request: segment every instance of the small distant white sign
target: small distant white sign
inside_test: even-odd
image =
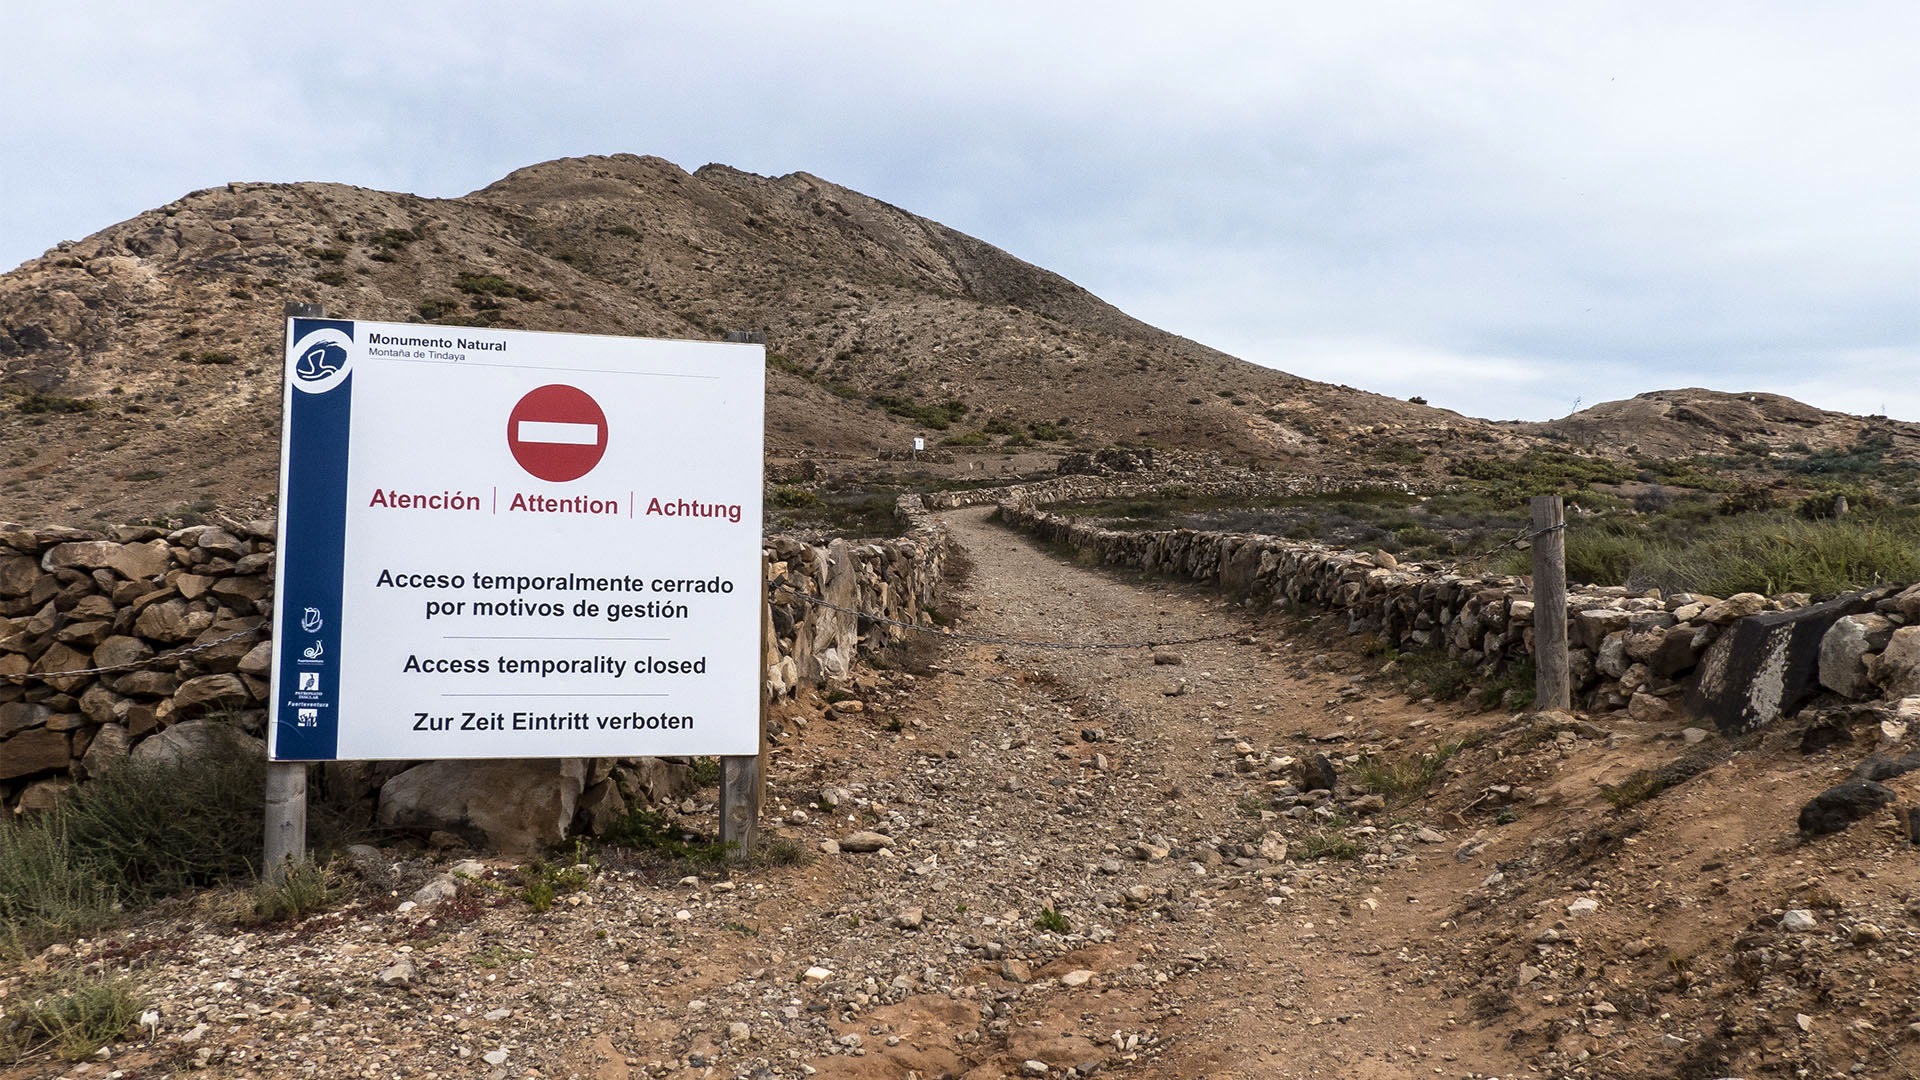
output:
[[[925,450],[925,438],[916,436],[913,440],[913,449],[917,452]]]

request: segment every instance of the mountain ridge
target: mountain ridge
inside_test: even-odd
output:
[[[769,350],[766,440],[770,458],[806,455],[865,462],[920,435],[967,453],[1043,467],[1052,453],[1123,443],[1182,449],[1264,467],[1333,476],[1439,475],[1451,453],[1504,454],[1571,441],[1617,455],[1630,432],[1595,410],[1543,425],[1496,423],[1258,366],[1139,321],[1071,281],[962,232],[805,172],[767,177],[712,163],[690,173],[661,158],[619,154],[530,164],[460,198],[438,199],[330,183],[235,183],[196,192],[52,250],[0,278],[0,431],[0,516],[26,520],[131,520],[205,503],[264,504],[276,491],[282,309],[287,302],[319,302],[339,318],[708,339],[738,330],[762,330]]]

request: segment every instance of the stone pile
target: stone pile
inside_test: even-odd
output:
[[[1920,587],[1874,589],[1815,606],[1806,594],[1712,596],[1629,592],[1626,588],[1574,587],[1569,595],[1569,658],[1576,703],[1592,711],[1627,710],[1638,720],[1672,719],[1687,711],[1712,716],[1724,731],[1742,731],[1792,711],[1823,689],[1854,699],[1920,695]],[[1190,530],[1114,531],[1040,509],[1029,492],[998,506],[1006,523],[1111,565],[1217,585],[1240,596],[1344,614],[1349,633],[1377,635],[1397,650],[1441,649],[1466,664],[1498,670],[1533,654],[1533,598],[1519,577],[1461,574],[1438,564],[1399,564],[1390,556],[1268,536]]]
[[[220,722],[256,738],[264,733],[269,674],[275,526],[272,521],[231,522],[173,530],[133,526],[94,531],[0,524],[0,797],[10,809],[46,807],[67,787],[127,756],[192,753],[201,727]],[[905,631],[806,603],[795,592],[906,623],[923,622],[944,565],[947,539],[916,496],[900,500],[907,535],[881,543],[814,546],[776,535],[762,549],[767,579],[786,583],[769,607],[769,687],[779,695],[845,675],[860,652],[897,642]],[[686,781],[687,767],[677,763],[584,761],[561,766],[514,763],[525,784],[500,776],[501,763],[341,763],[327,766],[323,779],[336,795],[377,800],[380,818],[389,824],[470,831],[516,847],[559,837],[552,825],[580,817],[604,821],[635,801],[675,797]]]
[[[233,714],[249,734],[262,731],[271,651],[266,639],[272,604],[273,522],[253,521],[165,530],[134,525],[102,531],[0,525],[0,791],[9,806],[32,808],[49,804],[65,786],[113,764],[168,727],[212,713]]]

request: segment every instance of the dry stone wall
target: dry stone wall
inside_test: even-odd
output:
[[[1411,491],[1402,483],[1315,476],[1304,478],[1247,472],[1224,478],[1185,477],[1178,474],[1068,475],[1046,480],[984,488],[929,493],[921,497],[928,508],[943,509],[1014,502],[1041,504],[1067,501],[1177,493],[1189,496],[1255,499],[1367,489]]]
[[[44,808],[66,788],[129,755],[163,757],[192,752],[213,725],[235,725],[255,739],[265,732],[275,547],[273,521],[231,521],[170,531],[138,526],[95,531],[0,524],[0,797],[10,809]],[[904,631],[804,602],[799,593],[906,623],[924,621],[945,565],[947,540],[916,495],[899,501],[906,535],[892,540],[817,546],[775,535],[762,548],[768,579],[784,583],[769,606],[769,687],[780,695],[845,675],[858,654],[896,642]],[[327,768],[324,781],[349,797],[378,798],[381,818],[394,825],[460,825],[515,846],[557,837],[549,824],[527,834],[524,819],[508,807],[499,826],[464,809],[458,823],[435,808],[467,805],[459,796],[460,779],[440,773],[470,773],[496,797],[469,802],[500,809],[503,781],[474,765],[445,763],[431,776],[404,763],[341,763]],[[685,781],[684,766],[647,762],[591,762],[525,786],[542,822],[565,821],[577,813],[604,821],[634,801],[672,796]]]
[[[1689,712],[1711,717],[1726,731],[1745,730],[1790,712],[1824,690],[1851,699],[1920,696],[1920,586],[1876,588],[1815,606],[1805,594],[1759,595],[1630,594],[1625,588],[1574,587],[1570,592],[1568,637],[1575,703],[1596,711],[1627,709],[1636,719],[1657,720]],[[998,504],[1006,523],[1110,565],[1213,584],[1243,597],[1339,613],[1350,633],[1375,634],[1400,650],[1440,649],[1470,665],[1499,669],[1532,656],[1533,602],[1528,588],[1519,577],[1463,574],[1437,564],[1400,565],[1390,556],[1264,536],[1190,530],[1114,531],[1040,508],[1031,493]]]

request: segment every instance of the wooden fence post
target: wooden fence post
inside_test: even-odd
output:
[[[304,762],[270,762],[266,764],[263,869],[265,878],[272,883],[283,882],[291,868],[308,862],[307,839],[307,796],[308,764]],[[284,315],[291,318],[325,318],[324,306],[317,304],[287,303]],[[285,382],[283,374],[283,409],[287,407]],[[270,694],[279,693],[279,685],[270,688]],[[276,537],[276,554],[283,539]],[[284,366],[284,346],[280,367]]]
[[[721,758],[720,839],[730,858],[738,860],[748,858],[757,847],[759,818],[764,802],[768,751],[767,728],[770,700],[766,675],[772,658],[765,650],[770,639],[770,598],[767,565],[763,562],[760,643],[758,726],[758,752],[756,756],[727,756]]]
[[[1568,653],[1567,593],[1565,573],[1564,510],[1560,495],[1532,497],[1531,502],[1533,540],[1532,557],[1534,610],[1534,655],[1536,666],[1536,709],[1568,710],[1571,706],[1570,667]]]

